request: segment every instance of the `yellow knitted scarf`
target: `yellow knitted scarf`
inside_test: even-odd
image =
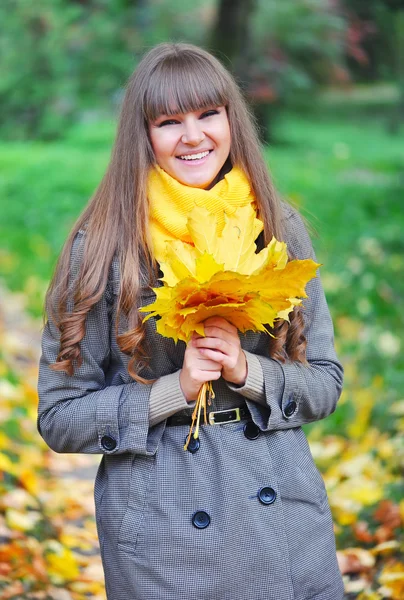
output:
[[[218,183],[208,190],[186,186],[169,175],[156,164],[150,171],[148,181],[148,193],[151,236],[155,259],[160,262],[165,253],[165,241],[178,239],[193,244],[187,229],[187,219],[190,212],[195,206],[203,206],[218,217],[218,234],[222,231],[224,224],[224,214],[231,215],[240,207],[251,203],[256,211],[256,203],[248,179],[240,168],[234,167]]]

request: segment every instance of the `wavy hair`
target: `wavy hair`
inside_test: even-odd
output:
[[[121,351],[130,356],[128,368],[130,375],[138,381],[146,381],[140,376],[147,359],[145,334],[138,311],[141,270],[146,271],[150,283],[156,282],[157,266],[152,256],[148,228],[149,216],[148,212],[147,183],[149,168],[155,161],[148,133],[148,123],[162,114],[185,113],[213,106],[226,106],[231,135],[231,148],[227,168],[236,165],[244,171],[249,180],[257,202],[259,216],[264,224],[264,240],[266,245],[273,236],[283,240],[282,210],[262,155],[254,120],[234,79],[218,60],[205,50],[189,44],[179,43],[165,43],[152,48],[143,58],[130,78],[126,89],[111,158],[104,177],[87,206],[73,227],[60,256],[46,299],[47,310],[60,332],[60,350],[56,361],[51,368],[73,374],[75,365],[81,365],[80,343],[85,334],[87,313],[100,300],[105,290],[112,261],[116,256],[120,271],[120,290],[117,302],[117,341]],[[271,356],[282,361],[289,359],[305,362],[304,320],[300,309],[294,310],[289,324],[285,321],[277,323],[273,331],[275,338],[268,337]],[[83,256],[78,274],[72,283],[71,256],[74,239],[80,229],[86,229]],[[128,326],[125,332],[118,334],[118,324],[124,314]]]

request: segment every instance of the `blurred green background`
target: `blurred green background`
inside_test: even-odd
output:
[[[326,480],[335,519],[338,545],[347,561],[345,571],[347,597],[373,600],[404,597],[402,550],[403,488],[402,484],[404,403],[403,314],[404,284],[404,0],[195,0],[191,3],[155,0],[3,0],[0,6],[0,282],[3,287],[3,337],[7,328],[6,305],[18,297],[35,324],[41,315],[45,290],[67,233],[98,184],[108,162],[125,83],[144,51],[160,41],[187,41],[204,46],[218,56],[235,75],[255,113],[272,177],[284,198],[298,207],[310,226],[335,327],[337,348],[346,370],[345,390],[336,414],[307,428],[314,455]],[[23,437],[19,424],[28,398],[21,393],[18,401],[5,394],[1,400],[7,440]],[[0,350],[0,381],[19,387],[25,378],[7,355],[7,343]],[[4,491],[27,487],[17,472],[1,463]],[[399,516],[390,528],[377,514],[382,501]],[[23,534],[40,542],[51,537],[49,530],[22,528]],[[20,459],[18,451],[10,452],[0,438],[0,451],[16,465]],[[369,555],[354,556],[359,565],[354,568],[349,549],[361,547]],[[399,573],[387,589],[383,573]],[[0,590],[10,585],[0,568]],[[82,598],[67,582],[63,582],[74,598]],[[33,428],[27,443],[38,444]],[[26,583],[26,598],[37,584]],[[358,523],[366,523],[366,536],[358,530]],[[363,483],[357,494],[354,481]],[[7,524],[7,506],[2,508]]]

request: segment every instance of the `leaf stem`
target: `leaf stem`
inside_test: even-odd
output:
[[[199,437],[199,432],[201,412],[203,407],[204,417],[204,424],[208,424],[206,406],[208,397],[208,403],[210,404],[214,394],[212,386],[212,382],[205,382],[201,387],[199,391],[196,403],[192,415],[192,421],[189,433],[186,441],[184,446],[184,450],[187,450],[192,433],[195,440]],[[195,431],[193,431],[195,425]]]

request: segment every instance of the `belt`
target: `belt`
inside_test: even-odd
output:
[[[217,425],[231,423],[251,418],[250,412],[245,404],[244,406],[232,408],[231,409],[216,411],[209,411],[207,414],[209,425]],[[167,419],[166,424],[168,426],[173,426],[192,425],[192,419],[191,415],[172,415]]]

